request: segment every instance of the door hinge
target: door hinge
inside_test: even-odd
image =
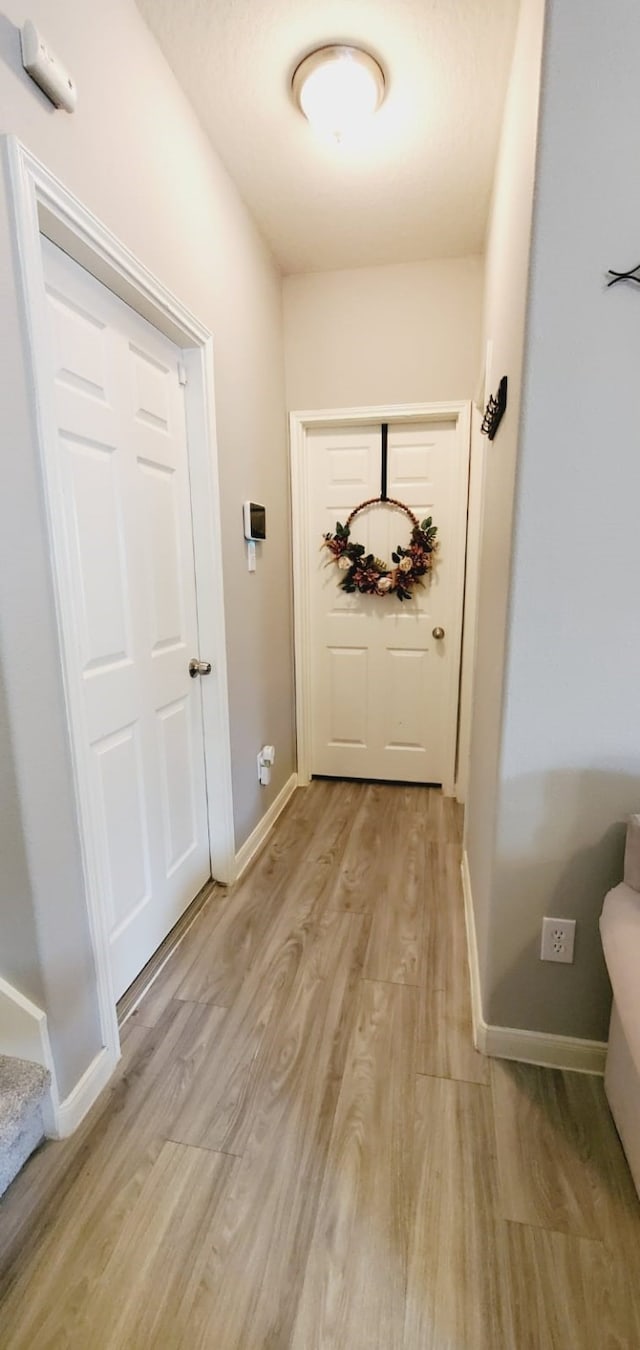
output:
[[[178,362],[178,374],[179,382],[181,386],[186,386],[188,382],[188,379],[186,367],[182,362]]]

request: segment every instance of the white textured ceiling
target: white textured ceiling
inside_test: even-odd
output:
[[[285,273],[312,271],[478,253],[482,248],[518,0],[136,0],[142,12]],[[291,73],[303,54],[318,46],[334,42],[352,43],[369,49],[382,63],[387,79],[387,96],[360,145],[336,145],[320,140],[291,102]]]

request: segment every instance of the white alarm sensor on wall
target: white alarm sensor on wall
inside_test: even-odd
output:
[[[24,68],[55,106],[70,112],[74,111],[77,100],[77,89],[75,83],[59,60],[49,48],[31,20],[27,20],[24,24],[21,33],[22,61]]]

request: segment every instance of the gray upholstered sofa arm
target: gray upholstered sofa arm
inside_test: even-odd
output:
[[[600,921],[600,927],[605,958],[613,990],[613,1004],[605,1076],[605,1089],[614,1119],[627,1156],[637,1189],[640,1196],[640,814],[630,817],[627,834],[624,881],[607,894]]]
[[[624,882],[634,890],[640,892],[640,814],[630,815],[627,829],[624,865]]]

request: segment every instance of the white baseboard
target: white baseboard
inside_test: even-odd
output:
[[[479,1027],[483,1024],[481,995],[477,941],[467,850],[463,849],[461,868],[467,943],[467,953],[470,984],[473,1036],[475,1048],[486,1054],[484,1047],[480,1045]]]
[[[604,1072],[607,1047],[606,1043],[552,1034],[484,1024],[480,1037],[484,1044],[484,1053],[490,1056],[527,1063],[549,1068],[555,1068],[603,1076]]]
[[[283,787],[248,838],[237,852],[235,859],[235,880],[238,881],[264,845],[274,825],[290,799],[298,784],[298,774],[293,773]]]
[[[465,849],[461,866],[467,936],[474,1046],[482,1053],[488,1056],[518,1061],[548,1067],[600,1075],[604,1073],[607,1044],[603,1042],[488,1024],[483,1018],[477,942],[468,858]]]
[[[58,1104],[52,1131],[50,1137],[65,1138],[72,1134],[80,1124],[112,1076],[119,1057],[108,1047],[102,1047],[69,1095]]]
[[[110,1048],[101,1049],[66,1099],[59,1101],[55,1068],[48,1031],[47,1017],[45,1013],[6,981],[0,978],[0,1053],[30,1060],[48,1069],[51,1075],[51,1084],[43,1105],[43,1117],[46,1136],[53,1139],[67,1137],[76,1129],[112,1075],[120,1055]]]

